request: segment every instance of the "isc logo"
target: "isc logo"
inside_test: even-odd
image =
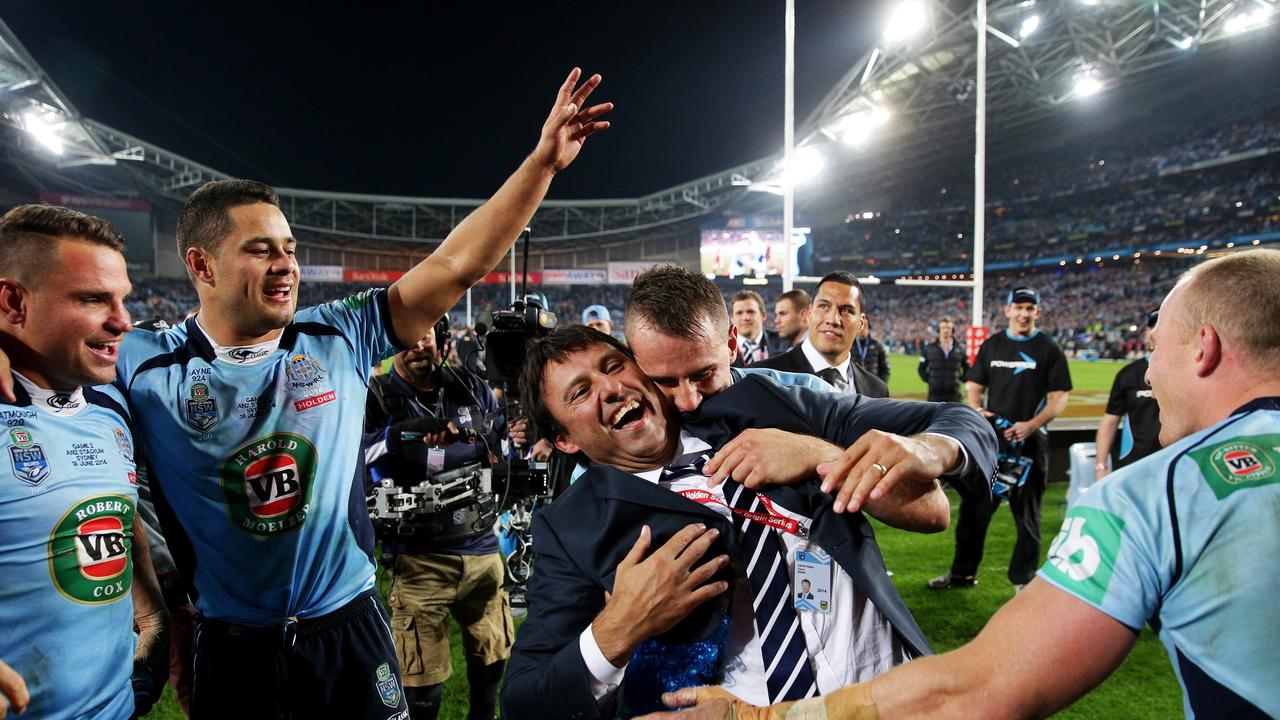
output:
[[[301,497],[297,463],[290,455],[282,454],[265,457],[249,465],[245,471],[245,490],[251,512],[256,516],[262,518],[270,518],[289,512],[300,502]]]
[[[1263,466],[1251,450],[1245,449],[1239,449],[1227,453],[1223,456],[1223,460],[1231,474],[1237,477],[1242,477],[1261,470]]]

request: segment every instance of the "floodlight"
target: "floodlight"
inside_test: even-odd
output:
[[[881,106],[876,106],[870,109],[853,113],[842,118],[837,122],[835,133],[842,142],[857,147],[863,146],[868,140],[873,131],[885,124],[890,116],[889,111]]]
[[[49,124],[36,111],[28,111],[22,114],[23,122],[23,128],[50,151],[60,156],[63,152],[63,144],[53,127]]]
[[[904,41],[916,35],[926,27],[928,18],[925,2],[921,0],[901,0],[893,9],[890,14],[883,37],[886,42],[891,44]]]
[[[1228,35],[1233,35],[1266,25],[1272,12],[1271,6],[1260,2],[1252,13],[1241,13],[1233,16],[1227,20],[1224,26],[1224,32]]]
[[[1172,43],[1178,48],[1184,50],[1190,49],[1194,43],[1194,39],[1192,36],[1188,35]]]
[[[861,215],[862,219],[867,220],[874,219],[875,213],[871,211],[864,211]]]
[[[1076,77],[1073,90],[1076,97],[1087,97],[1098,93],[1103,87],[1102,82],[1096,77],[1091,74],[1083,74]]]
[[[816,177],[824,167],[825,161],[821,153],[816,147],[807,145],[795,148],[792,155],[792,165],[793,171],[790,175],[792,181],[797,184],[803,183]]]
[[[1040,17],[1037,15],[1032,15],[1023,20],[1019,29],[1018,34],[1021,39],[1025,39],[1036,32],[1040,24]]]

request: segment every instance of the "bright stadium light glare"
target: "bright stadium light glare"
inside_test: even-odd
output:
[[[1224,32],[1228,35],[1234,35],[1266,25],[1272,13],[1271,5],[1260,3],[1253,12],[1244,12],[1233,16],[1227,20],[1224,26]]]
[[[1035,33],[1040,25],[1040,19],[1039,15],[1032,15],[1023,20],[1018,31],[1019,38],[1025,39]]]
[[[1103,86],[1102,82],[1098,78],[1091,74],[1083,74],[1076,77],[1073,89],[1074,96],[1082,98],[1091,96],[1102,90]]]
[[[791,180],[797,184],[803,184],[820,174],[825,165],[825,161],[820,151],[815,146],[802,146],[795,148],[792,157],[792,167]]]
[[[867,143],[874,131],[886,124],[890,117],[889,111],[881,106],[877,106],[871,109],[856,112],[839,119],[834,132],[842,142],[855,147],[862,147]]]
[[[1194,43],[1194,38],[1191,36],[1186,36],[1179,40],[1173,42],[1177,48],[1184,50],[1190,49]]]
[[[63,144],[53,127],[49,124],[36,111],[27,111],[22,115],[23,121],[23,128],[39,142],[56,155],[63,155]]]
[[[894,44],[907,40],[921,32],[927,25],[928,17],[925,2],[921,0],[902,0],[891,10],[883,37],[887,43]]]

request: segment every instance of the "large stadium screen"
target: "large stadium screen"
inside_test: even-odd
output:
[[[782,240],[782,229],[762,227],[748,228],[729,227],[725,228],[703,228],[701,235],[701,270],[704,274],[727,278],[748,277],[762,278],[782,274],[784,267],[784,244]],[[792,273],[801,273],[798,251],[807,244],[808,228],[793,228]]]

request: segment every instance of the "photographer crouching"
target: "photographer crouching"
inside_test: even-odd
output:
[[[404,518],[396,522],[379,522],[383,554],[394,574],[388,598],[392,611],[392,628],[411,716],[417,720],[438,718],[443,686],[452,673],[447,616],[451,611],[461,630],[470,689],[469,720],[490,720],[495,717],[496,693],[514,637],[510,606],[504,584],[504,564],[493,529],[498,509],[489,488],[480,486],[481,469],[496,461],[507,426],[493,393],[480,377],[442,361],[448,355],[449,327],[443,319],[431,334],[393,358],[391,371],[372,379],[367,403],[364,447],[366,466],[375,486],[396,505],[380,516]],[[397,493],[416,485],[413,495]]]

